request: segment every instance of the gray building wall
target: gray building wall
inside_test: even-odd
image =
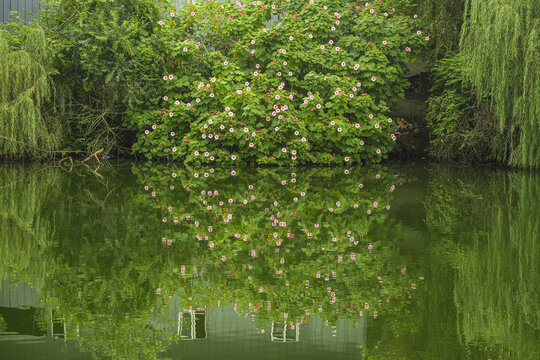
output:
[[[11,17],[10,14],[13,10],[14,11],[18,12],[20,21],[31,21],[34,15],[40,10],[41,6],[41,0],[0,0],[0,22],[16,21],[16,17]],[[170,0],[171,5],[181,8],[185,2],[184,0]]]
[[[12,20],[12,21],[17,19],[10,16],[10,12],[14,11],[18,12],[19,20],[24,21],[31,21],[34,14],[38,12],[41,6],[41,0],[0,0],[0,22],[6,22]]]

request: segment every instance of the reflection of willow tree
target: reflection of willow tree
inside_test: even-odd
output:
[[[53,232],[50,204],[61,195],[61,191],[63,180],[59,169],[34,166],[19,166],[5,165],[0,167],[0,274],[22,281],[28,282],[39,289],[44,285],[39,275],[44,273],[48,267],[47,258],[45,254],[51,244]]]
[[[246,170],[234,175],[208,169],[198,172],[187,169],[173,169],[152,165],[142,171],[142,178],[150,200],[161,214],[164,247],[170,247],[171,254],[188,254],[184,261],[176,260],[176,272],[180,274],[181,305],[186,309],[197,306],[209,307],[229,302],[241,314],[250,315],[263,323],[270,321],[285,321],[293,325],[319,315],[333,324],[342,316],[353,318],[376,314],[390,302],[396,310],[404,291],[411,288],[411,272],[400,274],[401,260],[393,243],[369,238],[368,231],[373,223],[381,222],[385,219],[393,185],[392,178],[382,172],[356,169],[350,173],[327,169],[276,170],[272,169]],[[173,278],[170,283],[153,281],[164,297],[179,291],[178,280]]]
[[[168,274],[162,265],[161,246],[144,234],[151,230],[153,221],[138,212],[139,206],[132,199],[136,198],[129,180],[134,180],[121,171],[111,173],[112,169],[102,171],[103,180],[83,168],[74,168],[72,175],[56,167],[18,166],[0,166],[0,273],[14,281],[28,281],[40,292],[43,306],[54,311],[53,317],[66,323],[67,339],[76,339],[81,349],[92,352],[96,358],[110,357],[114,359],[152,359],[166,349],[167,334],[146,324],[147,320],[159,314],[152,314],[148,311],[156,301],[148,284],[149,268],[154,268],[155,274]],[[49,311],[41,313],[46,318]]]
[[[456,239],[442,244],[439,249],[444,256],[450,254],[455,271],[454,282],[454,300],[457,312],[458,331],[464,344],[496,344],[510,353],[510,358],[527,359],[540,357],[540,351],[537,340],[540,336],[540,291],[537,274],[540,269],[540,252],[538,247],[539,229],[538,215],[539,211],[540,175],[532,173],[501,172],[471,172],[452,180],[442,167],[437,167],[433,173],[436,177],[430,186],[431,190],[426,206],[428,227],[444,234],[453,233]],[[454,214],[451,218],[446,215],[450,213]]]
[[[50,301],[54,304],[56,316],[73,325],[78,325],[80,329],[79,338],[73,326],[68,327],[67,339],[76,339],[81,350],[90,352],[97,358],[128,359],[153,359],[167,349],[166,342],[170,336],[161,329],[154,329],[149,323],[159,314],[149,312],[157,298],[149,286],[149,278],[167,276],[168,272],[163,261],[164,251],[151,235],[159,221],[147,216],[136,201],[136,195],[128,169],[106,169],[102,171],[104,179],[96,177],[83,169],[76,169],[66,190],[72,198],[56,204],[64,222],[57,226],[57,242],[49,254],[56,263],[46,275],[47,289],[54,295]]]

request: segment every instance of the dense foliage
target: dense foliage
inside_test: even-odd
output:
[[[247,4],[203,2],[189,4],[178,12],[172,11],[161,21],[152,38],[145,41],[149,55],[159,60],[165,55],[169,59],[159,71],[163,84],[157,109],[144,104],[150,110],[134,116],[141,133],[134,149],[150,157],[184,158],[189,162],[200,163],[246,161],[262,164],[313,163],[340,163],[344,161],[381,160],[390,149],[394,140],[392,119],[387,116],[389,107],[402,93],[406,84],[402,78],[406,60],[418,53],[428,38],[412,24],[415,20],[395,14],[395,10],[384,3],[366,4],[351,4],[347,2],[309,3],[298,1],[285,1],[277,4],[255,2]]]
[[[127,149],[133,141],[133,134],[122,124],[125,113],[137,99],[146,97],[149,90],[146,77],[152,71],[150,65],[140,60],[137,49],[142,38],[150,36],[156,22],[162,15],[165,1],[152,0],[47,0],[42,3],[42,11],[38,24],[44,28],[54,51],[54,65],[58,72],[53,78],[57,88],[57,95],[65,99],[68,113],[61,119],[65,129],[68,133],[63,144],[64,149],[91,152],[103,147],[107,153],[113,152],[127,154]]]
[[[428,150],[429,154],[440,160],[451,160],[463,162],[486,162],[494,158],[493,149],[493,140],[497,132],[491,121],[491,116],[486,100],[476,100],[474,93],[470,85],[466,80],[466,70],[465,59],[460,55],[436,61],[432,66],[433,76],[432,96],[427,101],[426,121],[430,136],[430,146]]]

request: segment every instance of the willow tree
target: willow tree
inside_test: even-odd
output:
[[[539,125],[540,113],[540,78],[538,61],[540,42],[540,8],[535,0],[466,0],[465,19],[462,29],[461,48],[470,65],[470,78],[478,93],[490,97],[493,107],[498,134],[494,140],[494,152],[499,161],[515,166],[536,169],[540,168],[540,129]]]
[[[49,75],[49,63],[52,55],[43,31],[37,28],[29,28],[23,36],[19,46],[10,47],[6,34],[0,31],[0,158],[31,157],[43,157],[59,146],[61,130],[57,121],[52,116],[44,116],[46,105],[52,98],[54,94],[54,89],[52,81]]]

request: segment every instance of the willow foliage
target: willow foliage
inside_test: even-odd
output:
[[[540,8],[535,0],[510,1],[506,0],[467,0],[465,10],[465,20],[462,30],[461,47],[470,64],[470,78],[474,86],[481,95],[488,95],[492,99],[496,124],[499,132],[494,141],[494,150],[499,161],[515,166],[537,169],[540,168],[540,130],[539,126],[540,112],[540,77],[538,61],[540,42]]]
[[[45,105],[54,96],[54,88],[48,70],[48,65],[51,55],[44,32],[40,29],[34,27],[25,34],[20,46],[15,49],[11,49],[4,32],[0,34],[0,157],[12,158],[25,156],[42,157],[59,146],[61,132],[59,124],[51,117],[44,116]]]

